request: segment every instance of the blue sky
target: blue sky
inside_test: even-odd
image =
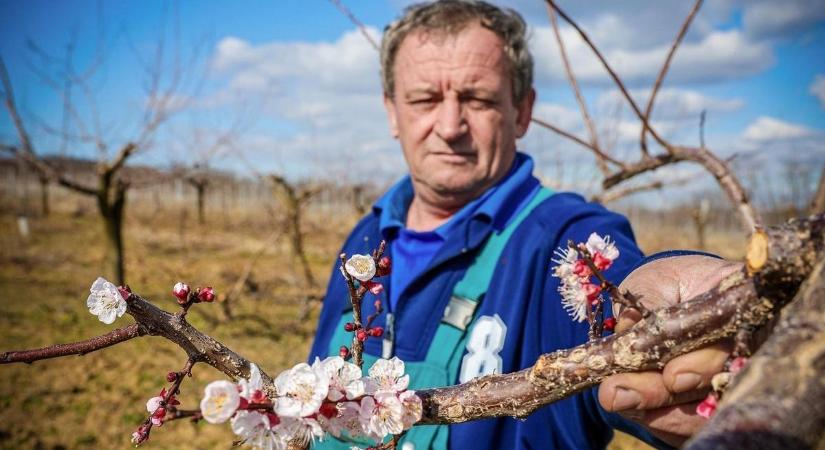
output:
[[[100,132],[113,151],[137,134],[137,126],[146,108],[146,74],[138,60],[151,61],[159,36],[166,36],[165,64],[171,62],[174,24],[179,23],[180,54],[187,58],[200,45],[199,59],[185,63],[184,84],[175,92],[175,114],[160,128],[136,161],[162,165],[203,160],[216,167],[243,172],[277,170],[295,178],[336,176],[355,179],[377,173],[389,180],[404,172],[400,151],[387,131],[380,100],[377,54],[349,21],[328,0],[241,1],[18,1],[0,0],[0,52],[8,67],[19,104],[40,152],[94,157],[100,153],[93,146],[75,141],[64,143],[46,129],[93,128],[92,111],[79,86],[70,91],[80,119],[65,121],[62,99],[33,69],[59,75],[61,64],[44,64],[26,43],[30,39],[47,53],[63,58],[68,43],[76,36],[75,67],[81,72],[95,57],[98,42],[105,42],[104,61],[87,83],[99,106]],[[673,64],[654,114],[654,125],[675,142],[697,145],[699,112],[707,109],[707,145],[726,158],[734,156],[744,179],[768,173],[780,187],[791,163],[817,168],[825,161],[825,0],[764,1],[706,0]],[[561,1],[591,36],[627,82],[638,102],[643,103],[665,53],[692,1],[595,0],[587,2]],[[499,1],[521,12],[531,26],[539,101],[535,115],[585,137],[577,108],[563,75],[543,2],[536,0]],[[600,131],[614,153],[636,159],[638,127],[602,70],[568,26],[561,32]],[[579,190],[594,190],[600,179],[590,154],[534,126],[519,146],[537,158],[539,173],[550,185]],[[408,2],[398,0],[342,1],[376,35]],[[17,142],[6,111],[0,117],[0,140]],[[694,176],[691,167],[679,167],[650,176],[664,179]]]

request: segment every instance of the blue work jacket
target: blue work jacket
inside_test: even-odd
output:
[[[587,323],[575,323],[563,308],[558,291],[559,280],[551,275],[554,251],[569,241],[584,242],[592,232],[611,236],[622,255],[604,275],[617,284],[643,259],[627,219],[573,193],[555,193],[538,205],[516,229],[501,254],[488,291],[476,312],[476,316],[498,317],[507,331],[498,353],[501,373],[514,372],[533,365],[539,355],[559,349],[574,347],[587,341]],[[398,297],[394,310],[394,355],[405,361],[422,361],[426,355],[455,285],[461,278],[490,233],[503,227],[523,203],[523,197],[539,186],[539,181],[531,175],[523,180],[524,185],[508,193],[513,197],[503,203],[514,207],[499,208],[495,218],[480,214],[463,217],[460,223],[452,224],[450,235],[424,271],[412,280]],[[502,449],[599,449],[607,446],[615,428],[628,432],[656,446],[666,446],[638,425],[615,414],[605,412],[599,404],[594,388],[542,408],[524,420],[500,418],[450,425],[449,449],[497,450]],[[349,308],[347,291],[336,261],[333,266],[310,358],[329,356],[329,347],[334,329]],[[392,241],[394,232],[383,236],[380,230],[380,209],[375,209],[358,223],[340,251],[349,255],[373,251],[382,239]],[[377,356],[382,355],[382,339],[368,339],[364,352]],[[364,301],[364,317],[374,313],[373,302]],[[386,309],[390,280],[382,280],[386,290],[381,295]],[[374,325],[385,326],[386,311],[375,320]],[[394,205],[403,209],[409,205]]]

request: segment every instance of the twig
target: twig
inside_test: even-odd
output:
[[[656,96],[660,88],[669,69],[671,61],[684,37],[693,19],[701,7],[703,0],[696,0],[695,4],[684,21],[676,37],[673,42],[663,65],[656,79],[653,87],[650,93],[645,111],[644,117],[650,120]],[[644,156],[649,156],[646,139],[647,127],[642,127],[640,138],[640,147]]]
[[[663,166],[682,161],[692,161],[701,165],[716,178],[717,182],[725,192],[730,200],[737,206],[745,229],[750,232],[760,227],[762,222],[761,218],[750,203],[747,193],[739,181],[731,172],[727,164],[706,148],[702,148],[678,146],[671,146],[671,152],[642,160],[636,163],[628,165],[603,180],[603,189],[608,189],[619,183],[644,172],[651,171]]]
[[[598,160],[606,160],[622,168],[626,167],[624,163],[603,152],[598,148],[578,137],[550,123],[538,118],[532,117],[531,121],[560,135],[592,151],[596,155]]]
[[[618,200],[636,193],[661,189],[664,187],[664,183],[660,180],[655,180],[648,183],[641,184],[622,189],[615,189],[592,196],[592,200],[604,204]]]
[[[574,21],[562,10],[557,6],[554,0],[546,0],[549,5],[569,24],[574,28],[597,57],[611,77],[642,123],[644,128],[648,129],[653,137],[666,149],[670,145],[652,128],[647,119],[631,96],[629,92],[620,78],[612,68],[598,49],[581,27]]]
[[[46,359],[72,355],[82,355],[114,345],[147,334],[147,331],[141,327],[138,323],[134,323],[125,327],[114,330],[103,335],[98,336],[82,341],[71,343],[54,345],[37,349],[17,351],[11,351],[0,354],[0,364],[4,364],[20,362],[30,364],[36,361]]]
[[[376,41],[372,37],[369,33],[365,26],[346,6],[342,4],[340,0],[330,0],[331,3],[341,12],[354,24],[358,27],[360,31],[363,35],[369,42],[376,51],[380,51],[380,47]]]
[[[574,74],[567,55],[564,43],[561,37],[555,11],[552,6],[547,5],[548,12],[557,44],[567,77],[573,91],[581,112],[583,120],[589,132],[591,148],[598,149],[597,153],[597,164],[602,173],[606,176],[609,170],[603,157],[601,157],[602,152],[598,142],[598,138],[594,123],[588,112],[586,104],[583,98],[576,78]]]

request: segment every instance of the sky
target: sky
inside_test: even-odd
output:
[[[405,173],[399,144],[390,136],[382,104],[377,53],[350,20],[327,0],[235,1],[176,1],[0,0],[0,52],[9,71],[17,102],[38,152],[95,158],[114,154],[123,143],[140,138],[142,125],[163,104],[171,113],[134,161],[162,166],[198,163],[247,175],[276,171],[294,179],[334,177],[339,180],[389,182]],[[785,195],[795,188],[812,189],[825,162],[825,0],[706,0],[672,63],[654,111],[653,126],[675,144],[698,145],[700,112],[706,111],[705,142],[712,151],[728,159],[751,191]],[[685,0],[569,1],[558,2],[582,26],[629,87],[634,100],[643,105],[669,47],[693,3]],[[630,161],[639,159],[639,124],[596,59],[571,27],[562,25],[562,37],[600,136],[612,154]],[[537,0],[503,0],[496,3],[518,10],[529,24],[538,97],[534,115],[585,138],[586,131],[563,70],[544,3]],[[601,179],[590,153],[534,124],[518,146],[537,160],[537,175],[554,188],[596,193]],[[380,31],[411,2],[400,0],[341,0],[378,41]],[[681,181],[674,190],[682,196],[700,195],[712,180],[687,163],[645,177]],[[0,140],[6,144],[18,142],[9,115],[0,113]],[[152,74],[160,73],[157,92],[171,92],[167,104],[151,98]],[[66,72],[82,80],[66,89]],[[87,137],[100,136],[105,148]]]

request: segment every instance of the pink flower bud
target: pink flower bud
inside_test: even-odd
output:
[[[124,300],[128,300],[130,298],[131,294],[131,290],[128,285],[124,285],[126,286],[121,286],[117,288],[119,293]]]
[[[167,373],[166,378],[167,382],[169,382],[171,383],[177,380],[178,374],[175,372],[171,371]]]
[[[335,403],[325,402],[320,405],[319,414],[320,414],[329,419],[337,416],[338,410]]]
[[[375,295],[379,295],[383,290],[384,288],[382,284],[380,283],[370,281],[365,283],[365,285],[370,292]]]
[[[363,342],[367,340],[368,336],[367,332],[362,329],[361,329],[356,333],[356,337],[359,341]]]
[[[583,283],[582,287],[586,296],[588,300],[592,301],[596,300],[598,296],[601,292],[601,288],[597,285],[590,283]]]
[[[345,331],[350,332],[354,331],[356,328],[354,323],[349,322],[344,325],[344,327]]]
[[[215,294],[213,288],[210,286],[206,286],[208,287],[198,289],[198,299],[202,302],[212,302],[215,298]]]
[[[581,278],[588,278],[593,274],[590,268],[584,260],[578,259],[580,260],[576,260],[573,266],[573,273],[577,276]]]
[[[743,367],[747,364],[748,358],[742,357],[740,356],[731,361],[729,370],[734,374],[738,373]]]
[[[137,431],[133,433],[131,441],[137,446],[141,444],[149,439],[150,427],[146,424],[142,424],[137,430]]]
[[[603,327],[605,331],[613,331],[615,328],[617,322],[615,318],[611,317],[604,319]]]
[[[714,393],[710,393],[696,408],[696,413],[700,416],[708,419],[714,414],[718,404],[718,399]]]
[[[183,304],[187,302],[190,291],[190,287],[186,284],[182,282],[177,282],[174,286],[172,290],[173,295],[178,299],[178,303]]]
[[[607,270],[612,264],[612,260],[609,259],[603,256],[600,252],[596,252],[593,258],[594,265],[601,271]]]
[[[370,335],[374,337],[380,337],[382,336],[384,331],[382,327],[374,327],[370,329]]]
[[[388,256],[383,256],[378,262],[376,276],[384,276],[390,274],[392,265],[391,260]]]
[[[350,354],[349,349],[345,346],[341,346],[339,350],[339,356],[345,360],[349,360]]]

